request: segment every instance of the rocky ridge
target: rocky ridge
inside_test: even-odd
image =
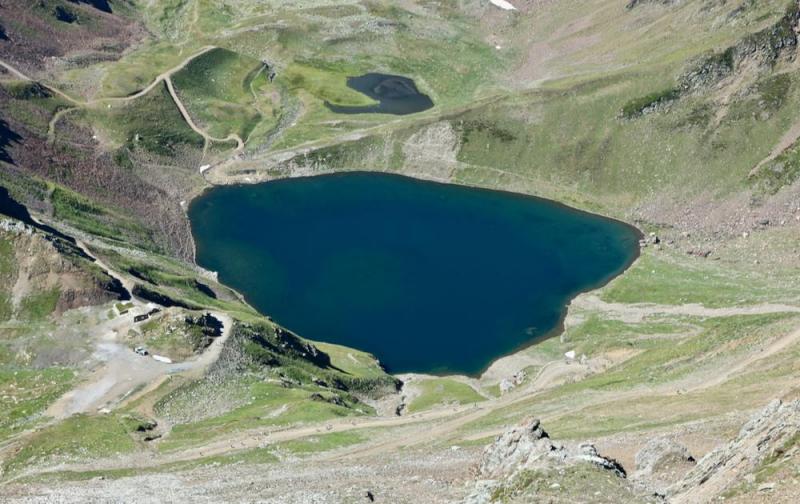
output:
[[[737,437],[729,443],[719,447],[704,456],[686,476],[667,490],[668,501],[675,503],[702,503],[711,501],[743,481],[754,480],[753,474],[765,463],[783,457],[796,458],[798,454],[798,434],[800,434],[800,399],[785,403],[776,399],[754,416],[741,429]],[[771,489],[768,483],[763,486],[763,490]]]

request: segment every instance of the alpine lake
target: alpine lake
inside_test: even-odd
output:
[[[623,222],[576,210],[548,200],[516,194],[431,182],[390,174],[354,172],[279,180],[253,185],[215,187],[194,201],[189,211],[200,266],[218,272],[220,280],[240,291],[255,308],[305,338],[344,345],[373,353],[392,372],[459,373],[476,375],[494,360],[550,335],[560,328],[567,304],[576,294],[602,285],[623,271],[638,256],[639,231]]]

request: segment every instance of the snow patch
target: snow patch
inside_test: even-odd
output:
[[[490,0],[491,3],[496,6],[504,10],[517,10],[512,4],[505,0]]]

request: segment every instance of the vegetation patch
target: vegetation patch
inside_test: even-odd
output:
[[[467,384],[448,378],[434,378],[420,381],[413,384],[419,393],[411,402],[408,406],[409,413],[419,412],[436,406],[452,404],[472,404],[484,401],[486,399]]]
[[[226,49],[217,48],[197,57],[173,77],[173,83],[178,93],[194,118],[201,124],[208,128],[208,132],[213,136],[222,138],[235,133],[245,140],[264,118],[264,114],[272,116],[271,101],[267,93],[269,70],[264,63]]]
[[[58,461],[83,460],[131,452],[138,444],[132,435],[137,427],[120,414],[96,415],[78,414],[73,416],[40,431],[28,438],[17,453],[3,464],[5,474],[14,473],[31,464],[44,465]]]
[[[54,312],[61,294],[59,288],[56,287],[47,291],[34,294],[25,298],[21,301],[17,316],[19,319],[34,321],[43,320]]]
[[[356,73],[355,69],[327,62],[315,61],[296,62],[288,67],[279,78],[291,92],[306,91],[321,101],[343,106],[363,106],[372,105],[376,103],[365,95],[347,87],[346,82],[347,76]]]
[[[659,107],[666,105],[680,98],[681,92],[678,88],[670,88],[655,92],[649,94],[632,100],[625,104],[620,112],[620,116],[626,119],[632,119],[643,115],[654,110]]]
[[[757,82],[757,91],[760,96],[762,106],[771,111],[776,111],[785,103],[788,95],[792,87],[792,79],[790,75],[783,73],[768,77]]]
[[[162,83],[147,94],[129,103],[107,107],[100,107],[91,111],[92,120],[102,127],[121,146],[125,146],[132,150],[140,149],[163,156],[173,156],[182,149],[199,149],[203,147],[204,141],[202,137],[192,130],[182,117],[179,110],[169,94],[166,85]]]
[[[754,304],[761,302],[785,302],[791,299],[796,299],[800,293],[789,283],[781,286],[781,290],[776,290],[776,282],[781,282],[779,278],[757,273],[733,269],[717,261],[703,261],[680,257],[665,252],[659,253],[645,252],[635,264],[621,277],[614,280],[601,294],[604,300],[625,303],[651,303],[673,305],[677,304],[698,303],[708,307]]]
[[[150,319],[139,326],[140,333],[130,334],[128,343],[130,347],[142,346],[152,353],[166,356],[175,361],[181,361],[200,353],[210,345],[216,337],[220,337],[222,332],[205,324],[205,319],[214,317],[207,315],[194,316],[180,310],[152,315]]]
[[[238,378],[221,389],[218,381],[216,385],[204,381],[180,388],[170,394],[156,405],[160,414],[182,422],[174,426],[169,436],[158,445],[161,450],[168,451],[195,444],[201,440],[205,441],[229,432],[260,427],[286,426],[302,422],[320,422],[338,417],[357,416],[373,413],[370,407],[362,405],[360,411],[344,403],[338,404],[332,402],[310,400],[310,396],[321,389],[312,385],[286,385],[278,381],[267,381],[252,375]],[[235,396],[226,398],[226,403],[219,402],[224,398],[217,395],[222,390],[235,392]]]
[[[614,369],[586,379],[575,384],[562,386],[563,392],[573,389],[593,389],[618,390],[644,384],[654,384],[677,380],[704,367],[714,366],[714,360],[730,358],[738,348],[749,348],[776,331],[774,327],[783,327],[780,323],[791,320],[796,320],[796,316],[789,314],[740,316],[706,320],[699,324],[703,329],[700,333],[682,339],[678,342],[666,340],[646,340],[637,342],[635,346],[641,352]]]
[[[594,502],[633,503],[643,502],[640,496],[629,488],[625,479],[617,476],[606,470],[595,467],[587,462],[558,470],[523,470],[494,489],[491,495],[491,502],[582,502],[589,496],[593,496],[590,500]]]
[[[76,374],[71,370],[58,367],[42,369],[35,369],[23,368],[11,364],[0,366],[0,441],[31,426],[38,420],[45,409],[72,386]]]
[[[758,191],[765,194],[774,194],[784,187],[793,184],[800,176],[800,142],[796,142],[780,154],[773,160],[766,163],[755,173],[748,180],[749,184]]]

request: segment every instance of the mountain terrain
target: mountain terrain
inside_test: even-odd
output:
[[[800,488],[800,219],[800,4],[795,0],[292,0],[0,0],[0,494],[5,502],[612,502],[795,502]],[[187,209],[209,187],[347,171],[373,171],[539,196],[630,223],[642,231],[641,255],[622,275],[571,302],[559,334],[497,360],[479,376],[391,374],[369,352],[304,338],[251,307],[243,296],[198,265]],[[435,105],[410,115],[337,114],[328,106],[371,107],[375,100],[346,86],[347,77],[373,72],[407,76]],[[141,346],[160,359],[135,354]]]

